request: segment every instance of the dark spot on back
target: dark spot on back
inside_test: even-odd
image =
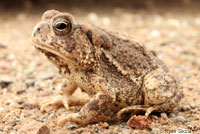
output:
[[[67,73],[70,74],[70,71],[67,64],[65,67],[65,72],[63,73]]]
[[[102,45],[101,43],[101,47],[105,49],[109,49],[110,47],[108,44],[109,40],[107,36],[105,36],[101,35],[100,37],[102,41],[103,40],[104,43]]]
[[[76,48],[76,40],[74,38],[70,37],[69,39],[65,41],[66,46],[65,50],[70,53]]]
[[[86,34],[88,38],[92,45],[94,45],[93,42],[92,35],[92,31],[90,30],[88,30]]]
[[[94,100],[90,102],[87,104],[87,107],[90,109],[88,110],[93,110],[98,111],[99,109],[99,105],[98,104],[99,100]]]

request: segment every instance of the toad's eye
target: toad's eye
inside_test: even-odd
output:
[[[53,27],[55,34],[60,36],[64,36],[70,33],[70,32],[72,28],[72,27],[71,23],[67,20],[62,21],[64,20],[60,21],[58,21],[54,23]]]

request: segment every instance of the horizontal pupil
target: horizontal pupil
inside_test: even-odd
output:
[[[66,28],[68,26],[64,23],[58,23],[56,26],[57,29],[61,29],[61,30]]]

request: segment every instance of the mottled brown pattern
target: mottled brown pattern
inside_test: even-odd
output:
[[[35,47],[42,52],[46,54],[47,58],[53,62],[59,69],[61,74],[68,79],[68,84],[63,87],[63,92],[64,98],[53,99],[55,101],[47,101],[41,105],[42,112],[47,106],[63,103],[67,110],[69,108],[69,104],[82,104],[83,106],[79,112],[69,114],[59,119],[57,123],[61,124],[68,121],[73,121],[82,124],[86,124],[103,120],[110,120],[113,115],[117,113],[118,118],[127,111],[136,113],[142,111],[146,111],[145,116],[148,116],[151,112],[156,111],[160,112],[171,111],[178,103],[182,97],[183,93],[177,81],[169,71],[165,64],[161,61],[151,52],[147,51],[143,45],[127,36],[112,32],[108,30],[92,25],[88,25],[77,23],[73,16],[68,13],[64,13],[54,10],[49,10],[44,13],[41,22],[33,29],[33,42]],[[79,87],[91,96],[91,100],[87,100],[83,98],[79,99],[71,95]],[[57,22],[65,26],[60,29],[56,27]],[[55,29],[51,27],[56,26]],[[71,25],[65,25],[69,23]]]
[[[89,109],[89,110],[93,110],[98,111],[99,109],[98,105],[99,101],[100,100],[94,100],[89,103],[87,105]]]
[[[71,37],[70,39],[69,37],[69,39],[65,41],[66,47],[66,49],[65,50],[70,53],[76,48],[76,40],[75,39]]]

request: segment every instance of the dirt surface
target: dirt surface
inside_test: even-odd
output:
[[[28,10],[32,3],[25,3],[23,9],[6,10],[0,7],[0,99],[0,134],[20,134],[27,132],[29,134],[30,126],[32,126],[33,134],[45,133],[56,134],[66,134],[70,133],[81,134],[134,134],[141,134],[139,133],[150,134],[187,133],[200,134],[200,51],[200,9],[189,6],[186,0],[184,6],[164,7],[158,7],[150,2],[147,8],[124,8],[116,6],[111,7],[105,6],[89,6],[90,8],[84,7],[80,8],[75,6],[70,8],[61,7],[50,4],[46,7],[41,9],[35,8]],[[67,123],[62,126],[55,124],[58,116],[80,110],[80,106],[72,106],[71,111],[66,111],[63,106],[56,109],[50,109],[43,113],[40,111],[39,104],[42,100],[53,98],[61,92],[61,86],[63,78],[57,73],[57,69],[48,61],[44,55],[36,51],[31,42],[31,35],[32,29],[41,18],[42,13],[47,9],[53,8],[63,11],[71,12],[80,22],[87,23],[91,23],[122,33],[127,34],[143,43],[148,49],[154,51],[161,60],[165,62],[179,79],[182,84],[185,95],[180,104],[173,113],[156,113],[151,115],[149,119],[152,123],[148,129],[140,130],[127,126],[126,121],[112,122],[104,122],[83,126],[73,123]],[[83,98],[88,96],[79,90],[73,94]],[[37,128],[40,126],[45,128]]]

